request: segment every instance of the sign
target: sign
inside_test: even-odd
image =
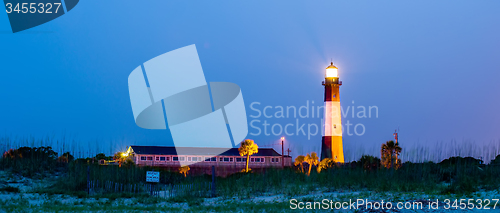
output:
[[[147,171],[146,176],[146,182],[154,182],[158,183],[160,178],[160,174],[159,172],[151,171]]]

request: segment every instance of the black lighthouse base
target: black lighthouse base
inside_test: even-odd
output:
[[[332,136],[323,136],[322,138],[321,155],[321,160],[325,159],[326,158],[332,158]]]

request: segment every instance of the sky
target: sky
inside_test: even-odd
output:
[[[500,2],[451,0],[435,1],[344,1],[328,0],[306,1],[221,1],[109,0],[105,1],[82,1],[68,13],[52,21],[22,32],[12,33],[6,12],[0,12],[0,112],[0,137],[66,140],[64,149],[90,154],[98,152],[111,153],[124,150],[129,145],[174,145],[169,131],[140,129],[134,122],[127,86],[128,76],[137,66],[163,53],[192,44],[196,45],[207,82],[233,82],[241,87],[249,124],[249,137],[261,146],[275,147],[280,153],[279,137],[286,136],[285,149],[289,147],[294,155],[320,150],[322,133],[306,130],[321,125],[321,118],[288,117],[284,118],[257,116],[268,105],[267,115],[274,114],[278,107],[323,106],[323,85],[325,68],[333,61],[343,82],[340,93],[344,115],[341,122],[358,126],[357,132],[343,133],[346,160],[356,160],[362,154],[380,155],[380,145],[393,137],[394,129],[400,129],[400,143],[407,155],[413,155],[411,150],[433,150],[431,154],[425,151],[418,155],[438,155],[437,158],[464,153],[482,157],[500,151],[500,115],[498,111],[500,90],[498,62],[500,58],[500,30],[498,26]],[[265,136],[262,128],[264,120],[271,125],[305,124],[305,135],[270,134]],[[369,118],[358,118],[357,110],[352,117],[349,110],[372,106],[379,110]]]

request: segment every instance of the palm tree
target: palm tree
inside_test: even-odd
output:
[[[118,152],[114,154],[113,158],[115,161],[119,163],[119,167],[121,167],[123,162],[124,162],[127,157],[126,153],[122,152]]]
[[[186,177],[188,172],[189,172],[190,168],[189,166],[183,166],[179,168],[179,172],[185,176],[183,177]]]
[[[319,159],[316,153],[314,152],[311,153],[306,155],[305,160],[309,165],[308,176],[310,175],[311,169],[313,165],[318,165],[319,163],[318,159]]]
[[[247,156],[246,161],[246,165],[245,172],[248,172],[249,170],[248,166],[249,164],[249,159],[250,155],[252,155],[258,153],[258,145],[254,143],[254,141],[250,139],[245,139],[241,144],[239,148],[238,149],[240,156]]]
[[[391,140],[392,141],[388,141],[381,146],[381,161],[385,168],[392,168],[396,169],[400,167],[401,165],[400,161],[401,162],[398,158],[398,157],[402,150],[398,143]]]
[[[3,157],[4,158],[8,158],[12,159],[17,158],[22,158],[22,156],[17,149],[9,149],[8,151],[4,152]]]
[[[377,157],[372,156],[368,155],[364,155],[360,158],[359,163],[359,164],[362,168],[363,166],[363,170],[368,171],[375,170],[379,168],[380,167],[381,159],[380,159]]]
[[[65,163],[69,163],[69,162],[74,160],[74,157],[69,153],[71,152],[67,152],[63,154],[59,157],[58,157],[57,161],[60,162]]]
[[[301,155],[300,155],[296,157],[294,164],[296,166],[300,165],[301,171],[303,174],[304,172],[303,164],[305,161],[305,156]]]
[[[322,170],[333,167],[335,165],[335,161],[331,158],[324,158],[324,159],[320,161],[317,168],[317,172],[320,173],[321,171]]]
[[[108,158],[104,153],[100,153],[96,155],[95,158],[97,160],[105,159],[106,160],[111,160],[109,159]]]

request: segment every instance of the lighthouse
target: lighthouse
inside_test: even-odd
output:
[[[324,96],[324,103],[325,101],[324,110],[324,135],[322,139],[321,159],[332,158],[335,162],[340,163],[344,163],[344,158],[342,136],[341,114],[340,101],[339,89],[343,82],[339,80],[338,71],[337,67],[333,65],[333,61],[326,69],[325,75],[325,79],[323,83],[325,89]]]

